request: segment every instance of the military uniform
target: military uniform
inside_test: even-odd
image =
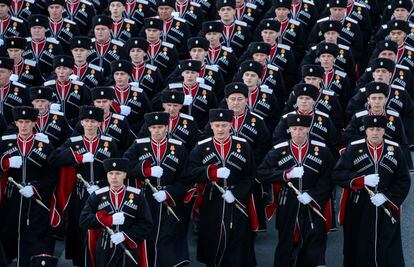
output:
[[[36,5],[34,0],[19,0],[17,1],[12,1],[12,6],[11,4],[9,13],[10,12],[11,16],[22,19],[27,25],[28,22],[28,17],[33,14],[37,14],[41,12],[40,11],[39,9]]]
[[[16,36],[21,37],[25,37],[29,34],[23,20],[19,18],[11,16],[10,18],[10,16],[5,19],[1,20],[0,21],[0,25],[2,25],[2,27],[0,31],[0,37],[3,39],[7,37],[11,37]],[[0,45],[3,46],[3,43]]]
[[[143,63],[138,66],[133,63],[133,68],[131,77],[134,82],[137,83],[139,88],[142,88],[149,98],[151,98],[160,91],[162,90],[163,86],[163,78],[159,68],[153,65]]]
[[[124,56],[122,50],[124,46],[123,42],[113,39],[109,39],[103,44],[96,42],[95,38],[91,38],[92,42],[91,48],[88,55],[87,62],[94,65],[101,67],[103,69],[104,77],[109,77],[111,73],[110,70],[110,66],[111,62],[121,60]]]
[[[207,65],[217,65],[220,70],[221,71],[225,80],[226,81],[230,81],[234,74],[236,70],[235,66],[237,61],[236,57],[231,48],[223,46],[214,48],[209,47],[207,56],[205,60]]]
[[[15,64],[13,70],[13,74],[17,75],[18,77],[17,81],[20,83],[24,84],[26,86],[37,86],[43,84],[44,80],[37,65],[36,61],[27,59],[22,59],[19,63]]]
[[[240,57],[247,48],[251,40],[251,32],[246,22],[238,20],[234,20],[230,25],[224,25],[222,36],[222,44],[227,47],[231,47],[236,57]]]
[[[104,83],[104,69],[101,67],[94,64],[88,64],[87,62],[81,66],[79,66],[75,64],[73,67],[73,74],[77,76],[76,80],[83,82],[84,86],[85,86],[91,89],[92,88],[103,85]]]
[[[271,51],[269,56],[269,60],[270,64],[277,66],[279,68],[283,75],[287,88],[292,88],[295,83],[297,79],[297,75],[296,62],[292,51],[291,50],[290,46],[282,44],[278,44],[271,47]]]
[[[29,94],[26,88],[26,86],[18,82],[9,82],[7,85],[0,89],[2,96],[0,103],[0,112],[4,117],[7,123],[8,124],[13,121],[12,110],[15,107],[20,106],[24,106],[29,105]]]
[[[46,32],[46,36],[48,37],[52,37],[59,41],[59,43],[66,54],[70,53],[70,39],[80,34],[80,30],[78,26],[75,22],[68,19],[63,19],[59,21],[56,22],[50,19],[49,20],[49,28]]]
[[[191,37],[191,33],[190,28],[186,20],[178,17],[172,17],[165,21],[164,22],[161,37],[162,41],[171,44],[173,44],[176,48],[180,59],[184,59],[188,57],[187,40]]]
[[[125,3],[125,10],[123,14],[123,17],[134,21],[139,32],[141,30],[144,24],[144,20],[146,17],[150,17],[155,14],[151,11],[150,6],[148,1],[144,0],[130,0]]]
[[[65,11],[63,13],[63,17],[75,22],[78,26],[81,32],[81,34],[86,36],[91,28],[92,24],[92,19],[95,14],[93,3],[89,1],[85,0],[81,0],[77,1],[66,1]]]
[[[256,27],[260,20],[260,16],[259,11],[256,4],[248,2],[249,1],[242,1],[244,2],[240,7],[236,7],[235,10],[235,18],[240,21],[245,22],[250,29],[254,29]]]
[[[167,77],[174,69],[177,65],[178,61],[178,53],[176,49],[175,45],[171,44],[172,43],[158,41],[157,43],[149,45],[147,54],[148,54],[149,63],[159,68],[161,73],[163,77]]]
[[[186,21],[190,30],[190,32],[191,36],[195,36],[201,29],[202,22],[206,19],[205,18],[204,13],[200,4],[193,1],[185,1],[182,5],[180,2],[176,1],[175,5],[175,9],[178,14],[177,13],[178,16]]]
[[[114,20],[112,27],[111,34],[112,38],[122,42],[125,44],[129,39],[138,35],[139,31],[135,22],[135,21],[130,19],[124,18],[119,21],[115,22]]]

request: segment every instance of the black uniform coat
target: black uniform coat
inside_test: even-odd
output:
[[[78,26],[80,30],[82,35],[86,36],[91,28],[92,28],[92,18],[93,18],[95,14],[95,10],[93,5],[90,1],[84,0],[79,0],[78,4],[73,6],[75,7],[72,11],[72,5],[71,5],[68,0],[65,7],[65,11],[62,14],[64,18],[67,18],[75,22]]]
[[[174,44],[167,42],[160,42],[153,46],[154,47],[149,46],[147,53],[147,63],[158,67],[163,77],[168,77],[178,64],[179,58],[178,52],[176,47]]]
[[[12,113],[12,109],[17,106],[24,106],[29,105],[30,100],[29,99],[29,93],[25,85],[17,82],[9,82],[1,91],[4,96],[0,102],[0,113],[3,114],[7,124],[14,121]]]
[[[98,45],[94,38],[91,39],[92,42],[87,59],[87,62],[98,66],[103,68],[104,77],[111,77],[111,65],[110,67],[111,62],[121,60],[124,56],[124,43],[118,40],[113,39],[109,39],[109,42],[104,43],[104,50],[102,55],[98,49]]]
[[[79,36],[80,34],[80,30],[78,26],[75,22],[65,18],[60,23],[56,23],[59,25],[57,31],[52,31],[52,23],[50,18],[49,21],[49,29],[47,29],[46,33],[46,37],[52,37],[59,41],[64,53],[68,55],[73,56],[72,55],[70,51],[70,39],[74,37],[75,36]]]
[[[217,65],[218,67],[222,72],[223,77],[226,82],[230,82],[232,80],[233,76],[237,69],[236,67],[237,59],[234,53],[232,48],[224,46],[218,47],[214,49],[209,47],[208,53],[205,60],[207,65]]]
[[[141,30],[144,24],[144,20],[146,17],[150,17],[154,15],[156,15],[151,10],[148,1],[144,0],[137,0],[135,1],[131,1],[132,3],[131,5],[125,4],[125,10],[123,14],[124,19],[125,18],[130,19],[136,22],[136,26],[139,32]]]
[[[74,67],[74,75],[76,75],[78,80],[84,83],[84,86],[88,87],[90,89],[95,87],[104,85],[105,81],[104,73],[104,69],[101,67],[94,64],[90,64],[86,63],[84,65],[79,67],[77,66]]]
[[[132,73],[131,78],[134,82],[136,82],[138,87],[144,90],[149,99],[152,99],[152,97],[163,89],[164,85],[164,78],[161,73],[160,69],[156,66],[149,64],[145,64],[138,66],[134,65]]]
[[[22,59],[19,63],[15,64],[14,68],[13,73],[14,74],[18,76],[17,81],[27,86],[28,87],[35,86],[39,86],[43,84],[44,80],[44,79],[41,74],[39,67],[36,61],[27,59]]]
[[[224,46],[231,47],[233,50],[236,57],[240,57],[242,54],[247,48],[251,40],[251,31],[246,22],[240,21],[241,20],[236,20],[231,24],[229,26],[230,30],[229,31],[229,36],[224,35],[225,31],[226,30],[223,30],[222,37],[222,43]]]

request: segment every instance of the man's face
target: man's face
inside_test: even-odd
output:
[[[114,100],[104,99],[95,99],[94,102],[94,106],[102,109],[103,111],[104,109],[104,113],[107,114],[110,112],[110,108],[113,101]]]
[[[190,70],[186,70],[181,73],[183,74],[181,74],[184,79],[184,83],[188,85],[194,85],[196,83],[198,75],[199,75],[198,72]]]
[[[160,35],[161,31],[159,29],[151,28],[147,28],[149,29],[145,29],[146,37],[148,42],[153,43],[154,43],[160,40]]]
[[[230,122],[220,121],[216,121],[214,122],[210,122],[211,128],[213,132],[215,138],[220,141],[224,141],[226,139],[230,136],[230,132],[231,124]]]
[[[264,66],[267,63],[268,55],[263,53],[254,53],[252,56],[253,60],[259,62],[260,64]]]
[[[49,17],[54,20],[58,20],[62,18],[62,14],[64,9],[63,6],[62,6],[58,4],[53,4],[48,7]]]
[[[0,18],[4,18],[8,15],[9,11],[9,6],[5,5],[7,4],[1,3],[0,4]]]
[[[159,7],[158,8],[158,14],[160,19],[163,20],[167,20],[172,17],[173,8],[169,6],[161,6]]]
[[[390,40],[391,40],[398,44],[398,46],[402,45],[404,42],[407,35],[404,31],[398,30],[392,30],[389,34]]]
[[[35,99],[31,101],[34,108],[38,109],[40,114],[45,114],[49,109],[49,107],[50,101],[49,101],[45,99]]]
[[[218,32],[208,32],[207,34],[206,32],[205,38],[210,42],[210,46],[216,47],[216,46],[220,44],[220,39],[222,35],[222,33]]]
[[[144,59],[146,52],[139,48],[133,48],[129,50],[129,55],[133,63],[141,63],[145,60]]]
[[[335,58],[333,55],[326,53],[319,55],[320,65],[325,69],[330,69],[332,68],[334,64]]]
[[[0,68],[0,85],[4,85],[8,83],[11,75],[12,73],[12,71],[8,69],[2,68]]]
[[[98,41],[99,43],[103,43],[109,40],[110,38],[111,31],[110,30],[107,26],[101,25],[96,25],[94,29],[94,34],[97,42]]]
[[[174,118],[178,115],[180,111],[183,106],[183,105],[176,103],[163,103],[162,105],[164,109],[164,111],[170,114],[170,118]]]
[[[202,62],[204,62],[204,60],[207,54],[207,51],[200,47],[195,47],[190,50],[190,53],[191,59],[196,60]]]
[[[408,17],[409,13],[409,11],[407,9],[399,7],[394,10],[393,15],[396,20],[401,20],[406,21]]]
[[[383,142],[383,138],[385,131],[385,129],[384,128],[376,127],[370,127],[365,130],[365,131],[367,138],[367,140],[371,143],[375,145],[377,145]]]
[[[45,33],[46,29],[42,26],[34,26],[30,28],[31,36],[33,40],[38,41],[43,40],[45,37]]]
[[[115,18],[122,17],[122,13],[123,13],[125,9],[124,5],[120,2],[111,2],[110,7],[109,5],[109,10],[111,14],[112,17],[117,17]]]
[[[388,84],[389,84],[390,81],[392,76],[392,73],[387,70],[388,69],[382,68],[377,68],[372,74],[374,81],[378,82],[382,82]]]
[[[87,135],[95,135],[99,126],[99,122],[97,120],[91,119],[83,119],[82,121],[81,119],[81,124],[84,129],[84,133]]]
[[[306,140],[309,129],[309,128],[301,126],[292,126],[288,128],[290,129],[289,130],[293,141],[298,144],[303,144],[305,141]]]
[[[226,98],[227,106],[229,110],[233,110],[235,115],[239,115],[243,113],[245,110],[247,103],[247,99],[243,94],[239,93],[233,93]]]
[[[383,111],[384,111],[386,100],[387,102],[387,98],[384,94],[380,93],[373,93],[375,94],[370,94],[370,95],[367,99],[368,104],[371,108],[373,112],[377,114],[382,112]]]
[[[337,42],[337,38],[338,40],[339,33],[335,31],[328,31],[324,33],[324,37],[326,42],[328,43],[332,43],[336,44]]]
[[[18,129],[19,134],[23,136],[27,136],[33,133],[33,130],[35,123],[34,121],[21,119],[16,121],[15,122],[15,123]]]
[[[395,62],[396,60],[397,55],[392,51],[390,50],[384,50],[379,53],[378,58],[386,58],[391,60]]]
[[[75,62],[86,62],[86,61],[88,54],[89,50],[84,48],[73,48],[71,51]]]
[[[315,102],[311,97],[304,95],[300,95],[299,97],[298,95],[296,102],[298,109],[302,112],[307,113],[311,111],[312,110],[315,103]]]
[[[10,58],[14,60],[15,62],[20,60],[22,58],[22,54],[24,50],[16,48],[10,48],[6,50],[8,51],[7,52]]]
[[[55,72],[59,81],[66,81],[68,80],[70,75],[73,73],[73,69],[65,66],[58,66],[57,68],[56,66]]]
[[[273,30],[270,30],[266,29],[261,31],[261,36],[264,42],[268,44],[272,45],[276,43],[276,40],[280,34],[281,33]]]
[[[331,18],[332,20],[341,21],[344,19],[346,12],[346,8],[338,7],[332,7],[334,8],[330,8]]]
[[[229,6],[226,6],[219,9],[218,13],[222,21],[232,21],[234,18],[235,13],[235,9]]]
[[[167,126],[165,125],[152,125],[147,128],[149,129],[151,136],[151,138],[156,141],[160,141],[166,136],[167,132]]]
[[[123,71],[116,71],[113,75],[116,85],[120,87],[124,87],[129,83],[130,75],[127,73]]]
[[[107,179],[109,184],[111,188],[117,189],[121,187],[123,184],[124,180],[126,177],[127,173],[125,172],[115,170],[107,173]]]
[[[244,71],[242,78],[243,82],[248,86],[246,87],[252,88],[257,86],[259,81],[259,77],[258,77],[257,73],[256,73],[252,71],[246,71],[245,73]]]
[[[277,19],[282,22],[286,20],[287,19],[290,12],[290,10],[284,7],[279,7],[275,9],[275,14]]]
[[[310,84],[318,88],[320,88],[321,83],[322,79],[318,77],[310,76],[306,76],[304,77],[304,81],[306,84]]]

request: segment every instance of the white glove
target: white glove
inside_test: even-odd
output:
[[[235,197],[234,196],[230,190],[226,190],[224,194],[222,194],[222,196],[227,203],[233,203],[235,201]]]
[[[92,152],[88,152],[84,154],[83,153],[82,163],[90,163],[94,161],[94,154],[90,153]]]
[[[303,204],[305,205],[309,204],[312,200],[312,199],[308,193],[306,192],[303,193],[297,196],[298,201]]]
[[[217,169],[217,176],[218,178],[227,179],[229,177],[230,173],[230,169],[229,169],[225,167],[221,167]]]
[[[123,212],[117,212],[112,215],[112,224],[115,225],[123,225],[125,220],[125,217]]]
[[[160,203],[166,200],[167,196],[164,190],[160,190],[162,191],[159,191],[155,193],[153,193],[153,197]]]
[[[28,185],[29,186],[25,186],[21,189],[19,191],[20,194],[27,198],[31,198],[34,194],[34,191],[32,186]]]
[[[131,107],[125,105],[121,105],[120,107],[121,111],[121,115],[128,116],[131,112]]]
[[[296,178],[301,179],[304,173],[304,170],[302,166],[300,167],[295,167],[288,173],[287,174],[287,178],[292,179],[292,178]]]
[[[385,194],[379,193],[376,194],[372,197],[370,198],[372,203],[377,207],[378,207],[385,203],[387,199],[384,195]]]
[[[97,186],[98,185],[92,185],[88,188],[87,189],[87,190],[90,195],[101,187]]]
[[[185,96],[184,100],[183,105],[187,106],[192,104],[193,100],[193,97],[190,95],[185,95]]]
[[[111,242],[116,245],[120,244],[121,243],[125,240],[125,237],[122,232],[120,232],[112,234],[110,238],[111,238]]]
[[[155,167],[151,167],[151,176],[154,177],[159,178],[163,175],[163,171],[162,167],[158,166],[153,166]]]
[[[20,168],[22,165],[22,157],[20,156],[14,156],[9,158],[9,167],[12,168]]]
[[[370,187],[374,187],[377,186],[380,180],[380,178],[378,174],[369,174],[371,175],[366,175],[364,178],[364,184],[370,186]]]
[[[61,104],[56,103],[52,103],[50,106],[50,110],[55,111],[60,111],[61,109]]]

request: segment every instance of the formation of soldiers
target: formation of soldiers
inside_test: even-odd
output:
[[[257,266],[254,248],[256,234],[268,228],[267,222],[274,215],[279,236],[273,266],[324,267],[328,232],[344,226],[344,267],[405,266],[401,242],[400,211],[410,187],[411,149],[414,144],[414,10],[412,0],[49,0],[0,0],[0,159],[1,177],[0,208],[0,267],[17,260],[17,267],[56,266],[58,258],[53,255],[56,239],[65,240],[65,257],[80,267],[121,266],[182,266],[190,264],[186,233],[191,229],[198,237],[197,260],[207,266]]]

